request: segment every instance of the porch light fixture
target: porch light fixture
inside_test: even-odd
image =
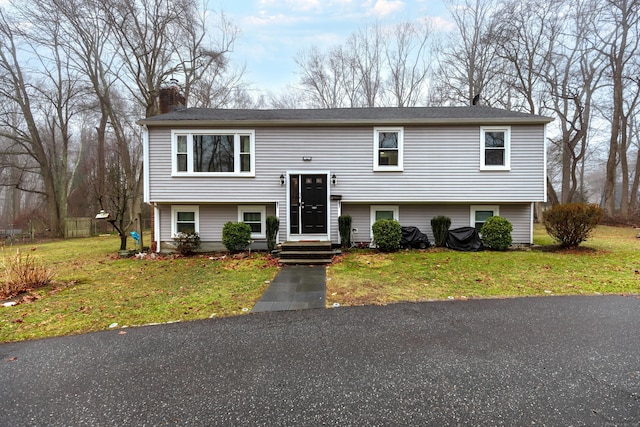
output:
[[[312,161],[312,157],[310,156],[306,156],[302,157],[302,160],[306,162],[308,162]]]
[[[335,174],[334,173],[331,177],[331,183],[334,185],[338,184],[337,183],[337,178]]]
[[[283,174],[281,174],[280,177],[279,176],[281,186],[284,186],[285,182],[285,178]]]

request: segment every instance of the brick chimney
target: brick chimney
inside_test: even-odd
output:
[[[168,85],[160,89],[159,96],[159,104],[160,114],[168,113],[176,109],[181,107],[185,107],[186,102],[185,97],[181,94],[177,79],[171,79]]]

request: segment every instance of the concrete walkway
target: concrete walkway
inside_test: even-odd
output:
[[[289,266],[284,266],[274,279],[259,301],[253,307],[252,312],[281,311],[306,309],[315,308],[324,308],[326,299],[326,271],[325,266],[291,265]]]

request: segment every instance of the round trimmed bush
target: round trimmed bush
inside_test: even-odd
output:
[[[228,222],[223,225],[222,242],[229,252],[237,252],[245,250],[249,246],[251,238],[251,227],[247,224],[243,222]]]
[[[602,209],[597,204],[573,203],[559,204],[552,207],[544,212],[542,221],[548,234],[556,240],[562,248],[576,247],[588,238],[591,232],[601,220],[604,214]]]
[[[396,251],[399,249],[402,236],[402,227],[398,221],[389,219],[383,219],[375,222],[372,227],[374,242],[377,248],[386,252]]]
[[[512,224],[505,218],[498,216],[493,216],[488,218],[481,228],[480,232],[483,244],[487,248],[493,250],[504,251],[508,249],[512,242],[512,238],[511,233],[513,229]]]

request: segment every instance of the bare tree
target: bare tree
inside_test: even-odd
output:
[[[432,92],[431,102],[438,105],[470,105],[474,99],[479,99],[484,105],[497,105],[509,107],[509,89],[511,85],[503,80],[509,75],[505,73],[506,63],[496,52],[495,16],[496,6],[494,0],[461,0],[457,2],[450,1],[447,4],[456,28],[456,33],[448,39],[448,43],[437,48],[438,60],[438,67],[435,79],[435,88]]]
[[[389,36],[385,38],[384,52],[386,60],[386,65],[389,72],[387,87],[388,96],[392,99],[388,104],[400,107],[415,106],[419,103],[421,98],[426,100],[427,80],[430,70],[429,43],[433,27],[425,20],[422,25],[405,22],[394,26]]]
[[[7,102],[2,105],[0,113],[0,135],[16,143],[12,146],[35,162],[43,186],[24,190],[38,192],[46,198],[50,226],[55,235],[64,236],[64,220],[67,209],[67,198],[69,193],[70,175],[73,171],[73,160],[70,156],[72,143],[71,126],[76,102],[80,93],[76,84],[78,77],[69,66],[69,59],[59,47],[60,23],[55,15],[44,15],[30,26],[23,25],[30,15],[29,9],[21,9],[22,16],[10,17],[4,12],[0,12],[0,71],[5,83],[0,90]]]
[[[601,19],[601,24],[606,32],[602,31],[599,40],[603,47],[600,52],[607,55],[607,74],[611,89],[611,132],[609,140],[609,149],[606,167],[606,177],[604,193],[604,208],[607,215],[611,217],[615,215],[616,209],[616,191],[618,172],[617,167],[620,161],[626,162],[626,154],[629,111],[625,111],[625,92],[628,91],[630,82],[635,86],[635,82],[630,78],[634,59],[637,57],[640,38],[638,27],[640,16],[638,9],[640,2],[636,0],[607,0]],[[628,182],[626,180],[621,197],[623,217],[628,215]]]

